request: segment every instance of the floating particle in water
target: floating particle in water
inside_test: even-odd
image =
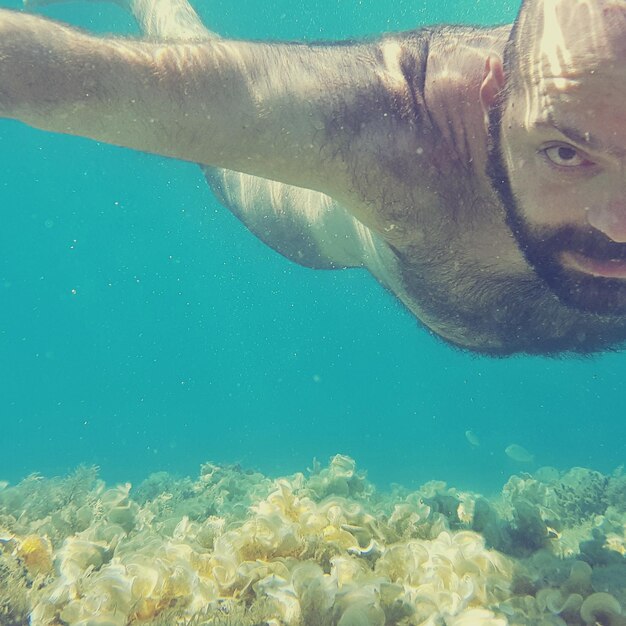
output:
[[[517,462],[522,463],[532,463],[534,460],[534,455],[521,446],[517,444],[511,444],[505,448],[505,453],[508,457]]]
[[[476,434],[471,430],[466,430],[465,432],[465,436],[470,445],[474,447],[478,447],[480,444],[480,440]]]

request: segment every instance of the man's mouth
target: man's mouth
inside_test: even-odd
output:
[[[622,259],[595,259],[579,253],[570,251],[564,251],[561,257],[563,264],[567,267],[593,276],[611,278],[626,279],[626,260]]]

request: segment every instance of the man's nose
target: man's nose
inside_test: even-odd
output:
[[[600,231],[615,242],[626,243],[626,200],[613,201],[604,206],[596,207],[591,207],[587,212],[587,222],[594,228]]]

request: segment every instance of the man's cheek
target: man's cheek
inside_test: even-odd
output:
[[[533,183],[529,181],[526,192],[521,192],[525,198],[521,200],[520,204],[527,220],[538,225],[547,226],[555,226],[572,225],[579,222],[579,213],[583,213],[578,205],[581,199],[569,193],[568,189],[550,184]]]

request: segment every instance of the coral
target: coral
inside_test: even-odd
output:
[[[432,481],[412,492],[396,487],[389,493],[377,492],[351,458],[338,455],[325,467],[275,480],[234,466],[203,465],[197,480],[154,474],[134,491],[129,483],[109,488],[90,470],[81,470],[65,480],[31,477],[19,485],[0,490],[0,624],[12,626],[246,626],[550,626],[626,623],[622,608],[626,600],[626,513],[621,498],[621,474],[609,478],[579,467],[562,475],[552,469],[510,478],[499,497],[489,499]],[[52,503],[31,502],[34,495],[43,498],[50,492]],[[599,489],[599,502],[590,502],[592,490]]]
[[[615,508],[619,513],[626,513],[626,475],[622,474],[620,469],[620,471],[610,478],[606,491],[606,498],[609,505]]]
[[[201,520],[211,516],[223,516],[238,520],[245,515],[250,505],[268,495],[273,482],[257,472],[245,471],[238,465],[234,465],[221,467],[211,463],[206,463],[201,467],[199,480],[194,481],[189,478],[176,479],[164,472],[155,473],[139,485],[132,493],[134,501],[143,506],[162,522],[167,518],[174,527],[183,516],[193,520]]]
[[[534,475],[512,476],[504,487],[500,498],[490,501],[479,499],[474,502],[472,528],[484,535],[489,546],[519,558],[528,557],[540,550],[546,549],[563,558],[575,557],[585,551],[594,563],[606,561],[608,550],[625,551],[621,538],[624,534],[622,517],[626,511],[620,473],[610,478],[594,471],[582,468],[574,468],[562,474],[553,468],[542,468]]]
[[[567,525],[577,524],[593,515],[602,515],[608,507],[608,499],[607,490],[609,483],[609,479],[598,472],[583,468],[576,467],[568,471],[554,484],[553,488],[558,501],[559,517]]]
[[[355,461],[349,457],[342,455],[336,455],[331,460],[328,468],[322,468],[318,462],[314,461],[310,476],[301,489],[302,495],[306,495],[315,501],[319,501],[329,496],[349,497],[353,499],[368,498],[374,491],[373,486],[367,481],[364,473],[357,471]]]
[[[275,622],[274,617],[275,612],[272,604],[266,599],[262,599],[253,602],[249,607],[229,601],[220,601],[206,611],[202,611],[191,617],[187,616],[179,609],[170,609],[162,612],[159,616],[141,623],[141,626],[265,626]]]
[[[610,565],[594,567],[591,580],[593,589],[598,592],[607,592],[614,596],[622,606],[626,606],[626,563],[622,563]]]
[[[623,626],[625,620],[622,617],[621,606],[613,596],[607,593],[602,592],[598,592],[587,597],[580,608],[580,615],[584,622],[591,625],[601,624],[604,626]]]
[[[52,553],[53,555],[52,545],[49,540],[45,537],[33,534],[22,539],[19,543],[16,552],[29,572],[34,575],[48,573],[52,568]]]
[[[64,511],[70,506],[80,506],[90,502],[89,494],[104,484],[97,479],[97,467],[80,466],[68,477],[62,478],[44,479],[36,474],[31,475],[18,485],[13,487],[9,486],[0,491],[0,509],[5,513],[13,514],[18,510],[22,516],[27,516],[29,520],[39,520],[55,513]]]
[[[28,477],[18,485],[0,490],[0,521],[10,531],[21,535],[36,533],[49,539],[55,547],[66,537],[87,528],[98,514],[99,498],[105,484],[97,478],[97,467],[79,467],[74,473],[64,478],[45,479],[35,474]]]

